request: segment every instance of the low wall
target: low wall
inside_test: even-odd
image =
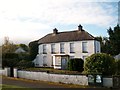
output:
[[[9,76],[10,72],[10,69],[8,68],[3,68],[5,69],[0,69],[0,75]]]
[[[84,75],[69,75],[55,74],[51,74],[44,72],[37,72],[23,71],[18,71],[17,75],[18,75],[19,78],[24,78],[34,80],[40,80],[44,81],[57,82],[62,83],[73,84],[84,85],[88,85],[88,77]]]
[[[84,85],[88,85],[88,77],[84,75],[70,75],[56,74],[52,74],[45,72],[37,72],[25,71],[14,69],[14,77],[29,79],[34,80],[48,81],[53,82],[63,83],[72,84]],[[112,77],[110,78],[111,77],[107,78],[109,77],[104,77],[103,80],[103,86],[106,87],[113,87],[113,79]],[[10,68],[6,68],[2,70],[0,70],[0,75],[2,75],[9,76],[10,72],[10,70],[9,70]]]
[[[4,70],[0,70],[0,75],[5,75],[5,70],[3,69]]]
[[[103,86],[106,87],[113,87],[113,78],[103,78]]]

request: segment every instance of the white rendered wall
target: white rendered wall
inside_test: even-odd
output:
[[[64,48],[65,54],[68,54],[70,56],[74,56],[74,58],[83,58],[83,56],[87,56],[86,57],[91,55],[98,52],[97,51],[101,52],[100,51],[100,43],[98,41],[92,40],[86,40],[84,41],[80,41],[66,42],[60,42],[63,43],[64,43]],[[50,44],[46,44],[47,54],[43,54],[43,46],[44,44],[39,45],[39,52],[38,50],[39,55],[38,53],[39,58],[37,60],[38,65],[39,63],[39,66],[42,66],[43,64],[43,57],[46,56],[47,58],[47,63],[48,67],[51,67],[52,63],[52,55],[54,54],[51,54],[51,42]],[[87,42],[87,49],[88,53],[83,53],[82,50],[82,42]],[[55,44],[55,50],[56,54],[60,54],[60,43],[53,43]],[[70,43],[74,43],[74,47],[75,53],[70,53]]]

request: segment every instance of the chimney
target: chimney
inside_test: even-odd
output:
[[[53,33],[56,34],[58,34],[58,30],[55,28],[54,30],[53,28]]]
[[[80,31],[84,30],[81,28],[84,27],[80,25],[82,24],[79,24],[78,29]]]

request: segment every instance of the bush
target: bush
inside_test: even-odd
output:
[[[83,66],[84,62],[83,59],[79,58],[73,58],[75,59],[70,59],[68,62],[68,68],[67,66],[68,70],[73,71],[77,71],[82,72],[83,70]]]
[[[19,56],[19,60],[29,60],[30,62],[30,55],[27,53],[19,53],[18,56]]]
[[[5,67],[16,67],[16,65],[19,61],[19,59],[18,54],[14,53],[3,53],[2,56],[2,65],[3,69]]]
[[[120,60],[116,60],[116,64],[115,62],[116,68],[116,75],[120,75]]]
[[[27,68],[34,67],[34,65],[32,61],[23,60],[19,61],[19,63],[17,65],[17,67],[23,69],[23,68]]]
[[[113,57],[107,54],[103,53],[96,53],[98,54],[94,54],[90,56],[87,58],[86,59],[84,66],[84,72],[87,74],[98,74],[109,75],[113,75],[115,72],[115,61]]]
[[[4,58],[11,59],[18,58],[18,54],[14,53],[2,53],[2,58]]]

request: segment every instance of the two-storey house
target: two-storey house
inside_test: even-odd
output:
[[[101,52],[100,51],[100,42],[95,39],[95,37],[94,37],[90,34],[84,30],[83,29],[81,25],[79,25],[78,28],[78,30],[69,31],[65,32],[58,32],[58,30],[56,28],[52,31],[54,32],[47,35],[40,39],[39,39],[38,43],[39,45],[38,56],[37,54],[35,61],[34,59],[35,63],[35,66],[38,67],[42,67],[44,66],[49,67],[53,67],[57,69],[65,69],[67,65],[67,61],[71,58],[83,58],[81,59],[86,60],[84,59],[92,54]]]

